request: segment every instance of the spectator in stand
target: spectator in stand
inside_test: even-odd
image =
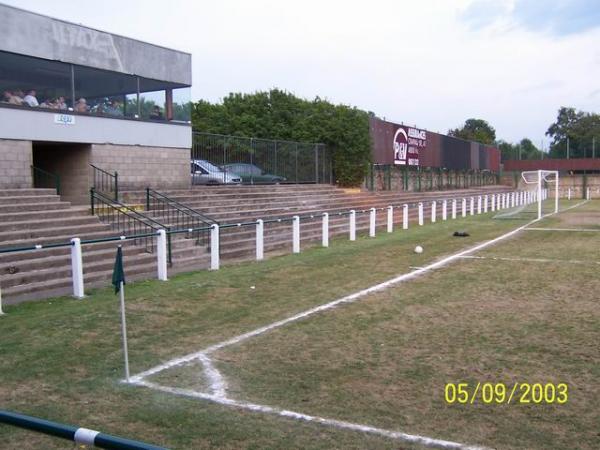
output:
[[[12,93],[14,92],[7,90],[6,89],[3,93],[3,97],[2,102],[14,105],[21,105],[23,101]]]
[[[61,96],[57,98],[56,103],[56,108],[61,110],[65,110],[68,109],[64,96]]]
[[[152,120],[164,120],[164,117],[162,112],[159,106],[157,105],[156,104],[153,108],[152,112],[150,113],[149,118]]]
[[[88,112],[89,108],[88,109],[87,103],[85,98],[81,98],[76,101],[75,108],[74,107],[75,112]]]
[[[18,89],[18,90],[13,91],[13,97],[15,98],[14,102],[15,101],[19,103],[13,103],[16,104],[23,105],[24,103],[24,94],[22,90]]]
[[[55,109],[55,101],[49,98],[45,100],[39,105],[42,108],[46,108]]]
[[[36,91],[32,89],[27,92],[27,94],[23,99],[25,103],[31,107],[38,107],[39,103],[36,97]]]

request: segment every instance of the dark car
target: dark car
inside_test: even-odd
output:
[[[278,183],[286,181],[285,177],[268,173],[259,167],[253,164],[241,163],[232,163],[221,166],[227,172],[233,172],[241,177],[243,183],[259,184],[260,183]]]

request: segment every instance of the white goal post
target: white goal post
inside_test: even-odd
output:
[[[543,182],[550,183],[554,183],[555,190],[554,207],[554,213],[557,213],[559,208],[559,171],[541,170],[537,170],[535,171],[524,171],[521,175],[525,184],[536,185],[536,191],[538,215],[538,219],[542,219],[542,203],[544,200],[544,192],[542,184]]]

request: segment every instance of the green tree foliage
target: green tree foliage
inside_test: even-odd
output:
[[[554,158],[567,158],[567,140],[569,149],[569,157],[574,158],[591,157],[594,146],[598,157],[600,140],[600,115],[593,113],[588,113],[568,107],[561,107],[558,112],[557,118],[555,122],[551,124],[546,133],[552,140],[550,151],[550,156]]]
[[[478,142],[483,144],[492,145],[495,143],[496,137],[495,129],[485,120],[472,118],[465,121],[465,124],[459,128],[449,130],[448,135],[451,136],[467,140]]]
[[[335,178],[340,185],[347,186],[359,185],[365,176],[371,154],[371,142],[369,132],[369,116],[367,112],[345,105],[335,105],[318,97],[313,100],[301,99],[288,92],[276,88],[268,91],[249,94],[231,93],[219,103],[214,104],[201,100],[192,105],[192,121],[195,131],[259,138],[324,143],[333,154],[333,162]]]
[[[501,152],[501,157],[502,161],[513,159],[542,159],[542,151],[536,147],[531,140],[527,138],[523,138],[519,143],[514,144],[501,140],[496,143]]]

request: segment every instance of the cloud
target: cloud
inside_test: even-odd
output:
[[[508,21],[519,27],[529,31],[548,34],[554,36],[563,36],[581,33],[600,26],[600,5],[597,0],[514,0],[513,2],[488,0],[474,0],[462,13],[460,17],[471,29],[478,30],[502,21]]]

